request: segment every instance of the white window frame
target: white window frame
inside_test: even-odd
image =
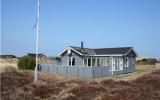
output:
[[[89,66],[88,65],[88,58],[83,58],[83,67]],[[86,64],[85,62],[86,59]]]
[[[115,71],[120,71],[119,60],[119,58],[115,58],[115,61],[116,59],[117,63],[115,63]],[[116,68],[117,66],[117,70]]]
[[[112,61],[112,67],[113,71],[118,71],[123,70],[123,66],[120,66],[120,58],[114,58],[113,56]],[[117,63],[116,64],[116,62],[117,62]],[[116,67],[117,67],[117,68],[116,69]]]
[[[76,64],[76,59],[73,57],[69,57],[68,60],[68,66],[75,66]],[[72,64],[73,58],[75,59],[75,65]],[[69,65],[70,60],[71,58],[71,65]]]
[[[96,58],[94,56],[92,59],[92,67],[95,66],[96,66]],[[93,61],[94,59],[94,63]]]
[[[95,58],[97,59],[96,63],[99,68],[100,65],[100,58],[99,57]]]
[[[68,66],[72,66],[70,64],[70,61],[71,57],[68,57]],[[72,62],[72,61],[71,60],[71,62]]]
[[[119,66],[120,70],[123,70],[123,58],[119,58]]]
[[[125,67],[129,67],[129,58],[127,57],[125,57]]]
[[[92,67],[92,58],[89,57],[88,59],[87,57],[87,65],[88,67]],[[88,64],[89,60],[90,59],[90,66],[88,65],[89,63]]]
[[[112,58],[112,70],[115,71],[115,58]]]
[[[76,60],[75,57],[72,57],[72,61],[71,59],[72,63],[71,62],[72,66],[73,66],[77,65],[76,64]],[[73,65],[73,58],[74,60],[74,65]]]

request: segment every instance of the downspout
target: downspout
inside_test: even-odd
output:
[[[91,60],[91,68],[92,66],[92,57],[90,58]]]

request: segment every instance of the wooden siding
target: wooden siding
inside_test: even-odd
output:
[[[71,57],[75,58],[75,66],[83,66],[83,61],[82,57],[81,57],[76,53],[72,51],[72,53]],[[68,52],[65,52],[63,56],[62,54],[61,61],[62,59],[62,65],[67,66],[68,66],[68,61],[70,56],[66,53]]]

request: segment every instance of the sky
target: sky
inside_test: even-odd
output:
[[[100,48],[123,47],[134,47],[134,49],[140,57],[153,57],[160,58],[160,0],[40,0],[40,13],[39,46],[39,53],[43,53],[49,56],[55,56],[62,52],[65,47],[70,46],[80,46],[80,42],[83,41],[86,48]],[[36,0],[1,0],[1,54],[13,54],[17,56],[22,56],[28,53],[35,53],[36,30],[32,28],[36,21],[37,8],[36,7]]]

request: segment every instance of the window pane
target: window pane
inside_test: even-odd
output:
[[[105,58],[102,58],[102,66],[105,66]]]
[[[100,66],[100,62],[98,57],[97,60],[97,66]]]
[[[95,66],[95,58],[92,58],[92,66]]]
[[[69,56],[69,65],[71,65],[71,58]]]
[[[119,58],[119,64],[120,70],[123,70],[123,58]]]
[[[84,58],[84,66],[87,66],[87,60],[88,59]]]
[[[72,64],[74,67],[75,63],[75,58],[72,58]]]
[[[115,63],[115,70],[119,70],[119,58],[114,58],[115,60],[114,59]]]
[[[129,61],[127,56],[125,59],[125,67],[128,67]]]
[[[120,66],[119,62],[119,58],[117,58],[117,70],[119,70],[119,64]]]
[[[99,66],[103,66],[103,58],[99,58]]]
[[[88,58],[88,66],[91,66],[91,58]]]
[[[107,58],[107,65],[110,66],[111,64],[111,58]]]

